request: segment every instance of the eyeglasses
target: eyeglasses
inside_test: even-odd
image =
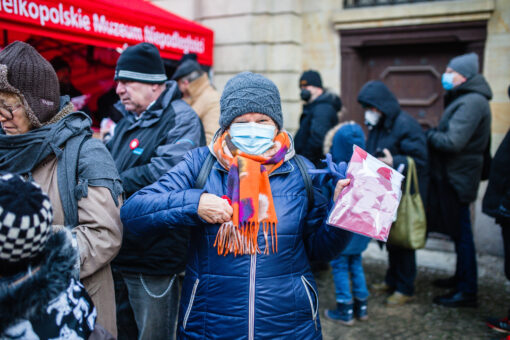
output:
[[[18,105],[14,107],[4,106],[0,106],[0,116],[7,120],[12,120],[14,116],[14,112],[21,108],[24,105],[22,104],[18,104]]]

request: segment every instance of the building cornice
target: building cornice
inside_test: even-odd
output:
[[[332,20],[336,30],[342,30],[386,27],[420,25],[472,21],[489,20],[495,8],[495,0],[454,0],[452,1],[441,1],[430,3],[422,3],[395,5],[391,6],[368,7],[349,9],[344,9],[334,14]]]

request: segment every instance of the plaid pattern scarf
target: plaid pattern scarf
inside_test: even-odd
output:
[[[213,146],[214,153],[222,166],[228,170],[227,196],[233,209],[232,220],[222,224],[217,234],[214,245],[217,249],[219,255],[226,255],[230,253],[242,255],[260,253],[257,239],[260,226],[262,226],[266,246],[263,254],[269,254],[269,238],[271,238],[272,249],[273,253],[277,252],[277,218],[274,206],[269,180],[269,174],[283,164],[285,156],[290,146],[290,139],[286,132],[282,131],[274,138],[274,145],[267,153],[272,154],[268,158],[263,155],[249,155],[236,148],[231,141],[227,131],[216,140]],[[265,165],[271,165],[269,171]]]

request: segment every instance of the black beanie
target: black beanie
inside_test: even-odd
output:
[[[189,59],[180,64],[180,65],[176,70],[173,76],[172,75],[172,80],[178,80],[186,76],[195,71],[200,71],[201,69],[200,65],[195,61],[191,59]]]
[[[164,83],[167,79],[163,62],[158,50],[155,45],[144,42],[133,46],[130,46],[122,53],[117,62],[114,80],[122,80],[133,81],[152,84],[159,84]]]
[[[51,232],[53,217],[51,204],[49,198],[36,183],[23,180],[20,176],[9,174],[0,177],[0,272],[11,272],[17,268],[23,269],[42,254],[47,240]]]
[[[51,64],[35,50],[32,46],[20,41],[15,41],[0,52],[0,91],[14,93],[20,96],[24,105],[32,127],[38,128],[47,123],[57,114],[60,104],[60,94],[58,78]]]
[[[304,72],[300,78],[299,83],[299,87],[311,85],[317,87],[322,88],[322,82],[320,74],[317,71],[313,70],[308,70]]]

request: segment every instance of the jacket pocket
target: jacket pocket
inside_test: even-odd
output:
[[[315,327],[316,331],[318,330],[317,323],[318,303],[319,303],[318,299],[318,295],[316,291],[310,282],[306,279],[304,275],[303,276],[302,274],[301,279],[309,300],[312,317]]]
[[[194,283],[192,291],[186,312],[184,316],[183,323],[183,329],[186,329],[187,322],[192,308],[196,292],[199,283],[199,279],[197,278]]]

